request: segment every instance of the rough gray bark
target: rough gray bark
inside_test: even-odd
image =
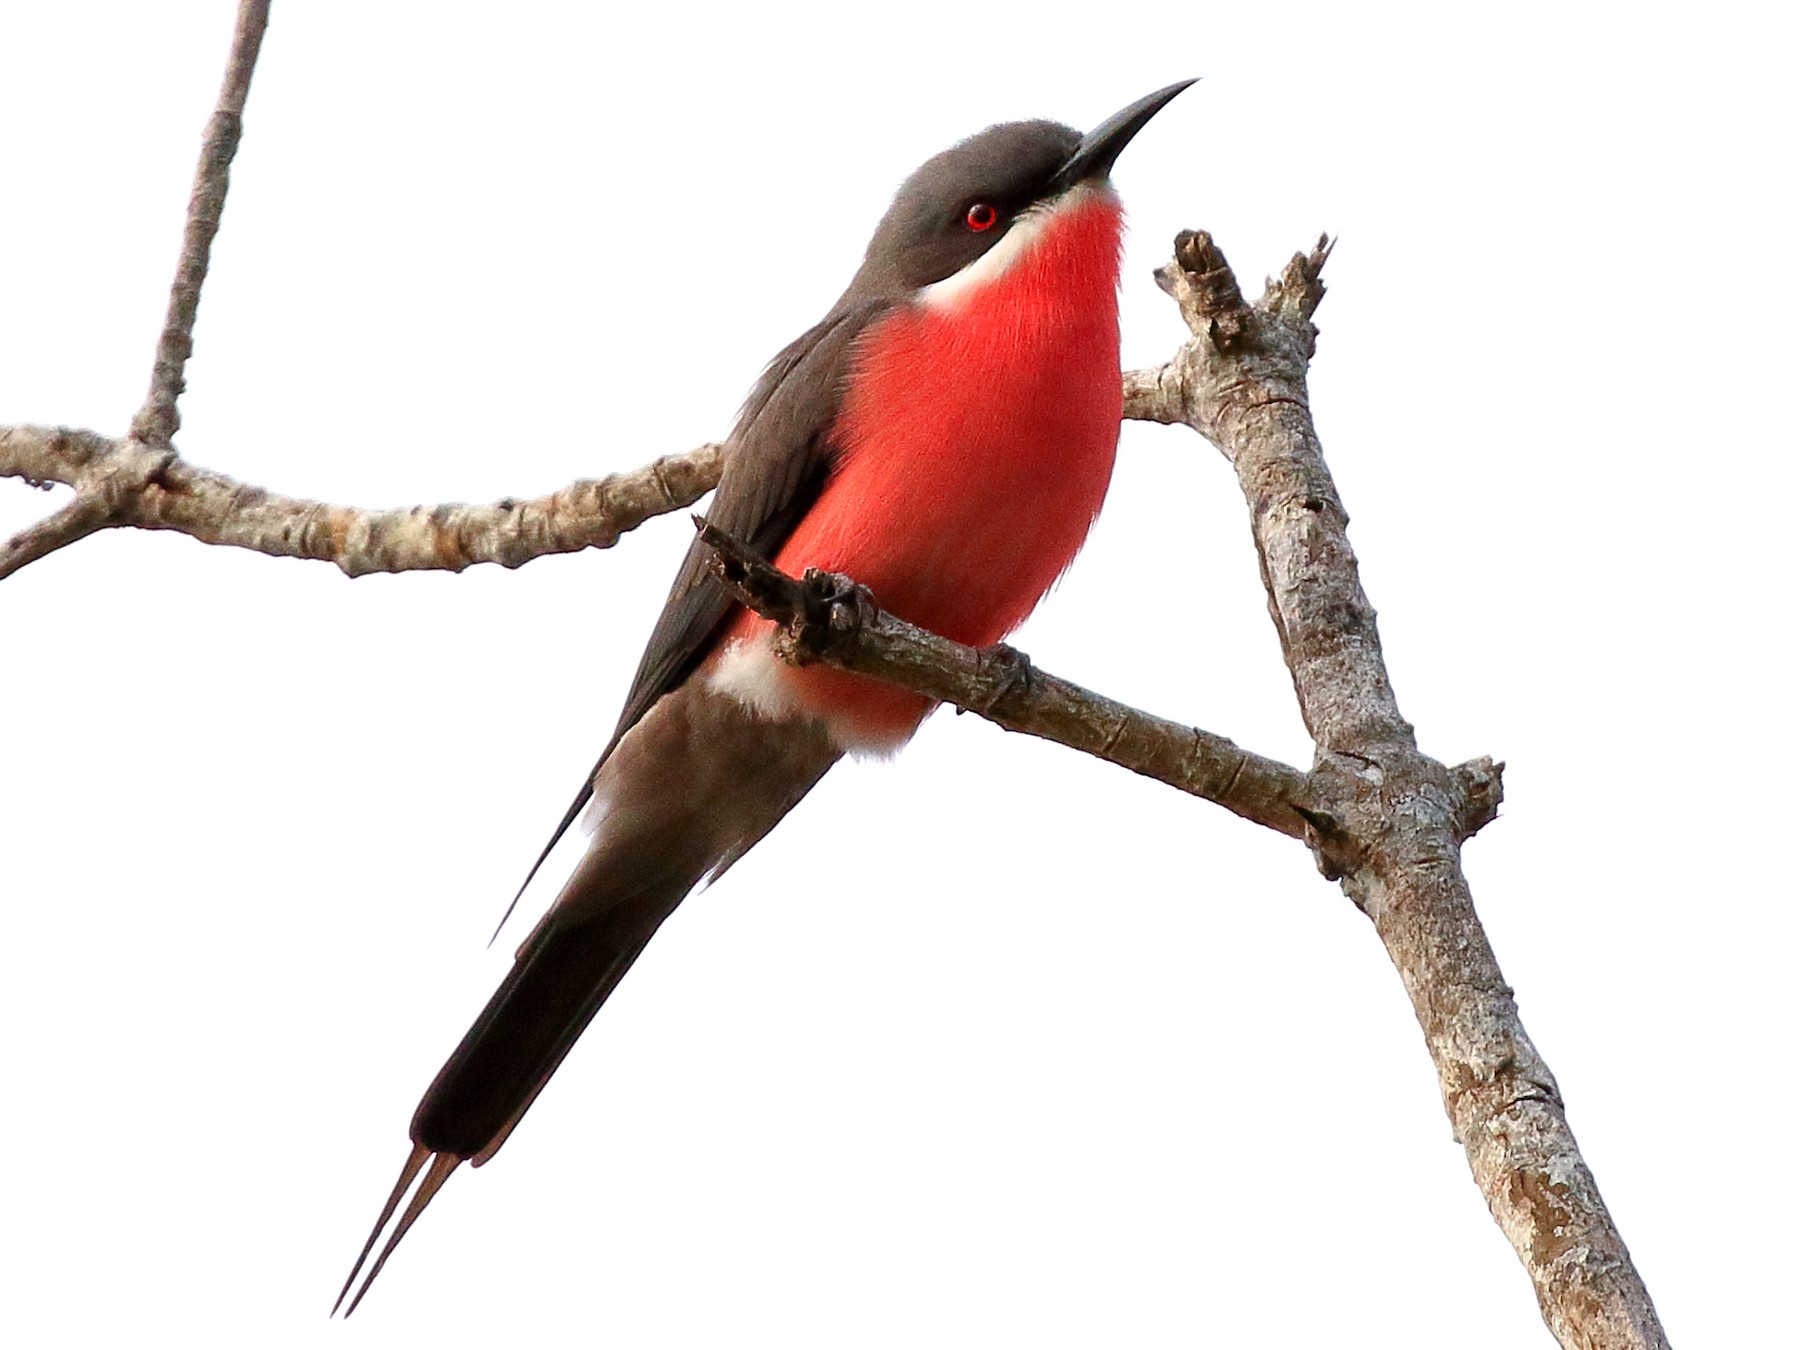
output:
[[[1294,259],[1254,307],[1245,304],[1223,256],[1206,234],[1184,232],[1157,280],[1177,302],[1194,338],[1163,369],[1131,377],[1161,421],[1191,425],[1227,456],[1245,494],[1270,610],[1316,752],[1310,841],[1322,868],[1371,919],[1407,990],[1438,1074],[1444,1104],[1482,1194],[1529,1274],[1547,1325],[1567,1350],[1646,1350],[1668,1344],[1649,1298],[1569,1129],[1557,1083],[1533,1046],[1475,912],[1460,862],[1460,845],[1497,804],[1498,787],[1466,782],[1419,750],[1387,676],[1373,609],[1364,593],[1346,531],[1348,518],[1324,461],[1310,414],[1306,383],[1327,242]]]

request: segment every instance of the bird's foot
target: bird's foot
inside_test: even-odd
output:
[[[804,575],[803,629],[794,633],[794,647],[805,659],[816,660],[832,645],[850,640],[879,609],[872,594],[848,576],[809,567]]]
[[[1028,655],[1004,643],[998,643],[978,650],[978,675],[989,684],[989,692],[979,705],[971,705],[969,709],[958,708],[958,712],[972,710],[984,715],[991,714],[1002,701],[1013,694],[1029,692],[1033,679],[1033,669]]]

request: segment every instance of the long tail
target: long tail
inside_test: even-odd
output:
[[[346,1313],[352,1313],[400,1241],[450,1175],[466,1160],[477,1166],[493,1156],[661,922],[682,898],[679,894],[658,908],[641,938],[632,913],[541,934],[519,954],[511,971],[427,1090],[414,1115],[410,1131],[414,1147],[332,1310],[337,1311],[399,1204],[427,1161],[432,1165]]]
[[[624,739],[596,776],[595,795],[605,810],[594,841],[557,900],[517,952],[512,969],[428,1088],[411,1122],[412,1151],[332,1310],[341,1307],[377,1242],[422,1171],[424,1176],[346,1311],[352,1314],[398,1244],[451,1174],[466,1160],[478,1167],[494,1156],[659,926],[701,879],[723,872],[782,818],[836,761],[839,752],[818,723],[764,721],[731,698],[711,693],[698,676],[660,701]]]

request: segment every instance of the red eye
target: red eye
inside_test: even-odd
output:
[[[991,228],[997,221],[998,215],[994,207],[985,203],[976,203],[969,208],[965,217],[965,222],[970,231],[981,232]]]

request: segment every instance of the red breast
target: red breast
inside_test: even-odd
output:
[[[832,435],[841,456],[821,494],[774,560],[792,575],[814,566],[850,575],[870,588],[884,609],[970,646],[995,643],[1019,624],[1073,560],[1100,508],[1111,476],[1122,412],[1117,297],[1122,211],[1111,189],[1095,185],[1071,193],[1040,217],[1022,219],[1012,229],[1030,232],[1006,255],[1001,241],[992,275],[958,279],[954,291],[922,296],[873,324],[863,337]],[[918,697],[827,666],[781,670],[782,699],[830,722],[842,741],[896,745],[909,736],[929,707]],[[746,612],[728,638],[760,643],[771,625]]]

